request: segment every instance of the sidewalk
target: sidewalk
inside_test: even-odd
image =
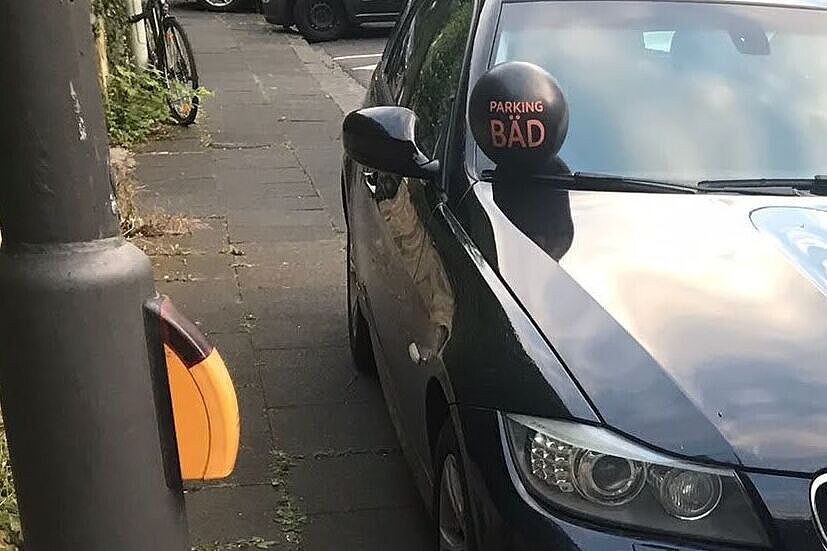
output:
[[[138,155],[138,178],[146,188],[141,203],[198,219],[190,236],[160,238],[146,245],[152,254],[158,289],[167,295],[217,343],[236,381],[242,413],[242,447],[235,475],[220,485],[195,488],[187,493],[191,532],[196,549],[429,550],[429,523],[396,440],[377,381],[356,375],[347,346],[344,255],[345,240],[340,193],[340,127],[343,109],[355,108],[363,91],[316,50],[293,36],[276,33],[256,14],[217,15],[176,7],[176,13],[191,36],[203,85],[214,92],[196,126],[149,146]]]

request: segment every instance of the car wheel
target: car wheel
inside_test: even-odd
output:
[[[294,19],[299,32],[310,42],[316,42],[336,40],[342,36],[347,28],[347,17],[343,6],[339,0],[297,0],[294,6]]]
[[[458,443],[451,421],[447,420],[443,427],[438,440],[435,465],[439,466],[439,482],[434,497],[434,509],[436,524],[437,551],[476,551],[468,498],[467,484]]]
[[[247,7],[250,5],[249,0],[198,0],[198,3],[203,7],[211,11],[226,12],[238,11]]]
[[[355,265],[352,259],[352,247],[350,233],[348,231],[347,248],[347,293],[349,342],[354,363],[357,370],[363,373],[372,374],[376,373],[376,367],[368,325],[359,305],[356,272]]]

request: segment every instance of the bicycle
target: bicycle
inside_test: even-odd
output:
[[[193,53],[188,37],[179,22],[170,13],[169,0],[148,0],[143,6],[143,11],[130,18],[130,23],[135,24],[144,21],[146,32],[149,63],[162,74],[166,82],[168,90],[167,102],[173,117],[178,124],[186,126],[194,122],[198,112],[199,98],[197,91],[199,87],[198,76]]]

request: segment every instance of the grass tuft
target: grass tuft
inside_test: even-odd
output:
[[[110,152],[110,162],[115,192],[121,223],[121,230],[124,236],[129,239],[138,238],[151,238],[169,235],[188,235],[201,224],[199,220],[180,215],[169,214],[159,210],[144,212],[140,207],[137,197],[141,189],[135,177],[135,162],[134,155],[128,150],[118,147],[113,147]]]
[[[14,485],[8,446],[5,434],[5,426],[0,418],[0,551],[17,551],[22,550],[22,539],[20,518]]]

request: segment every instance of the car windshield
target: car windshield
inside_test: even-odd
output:
[[[678,2],[552,1],[504,3],[490,66],[509,61],[528,61],[542,66],[558,80],[570,106],[570,127],[559,157],[572,172],[590,172],[682,182],[695,182],[709,179],[784,178],[811,178],[827,170],[827,11],[767,6]],[[480,151],[484,169],[493,165]]]

